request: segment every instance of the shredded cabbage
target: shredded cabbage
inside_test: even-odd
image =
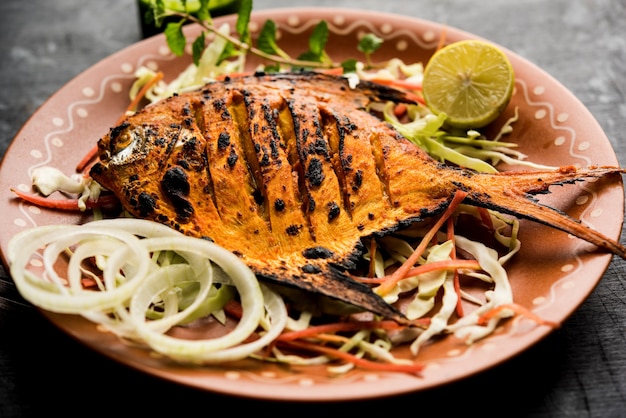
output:
[[[489,140],[475,130],[469,130],[465,132],[456,131],[447,131],[445,127],[446,115],[442,113],[436,116],[429,112],[425,106],[419,105],[411,105],[408,113],[410,120],[406,122],[400,121],[393,111],[395,104],[389,101],[383,108],[384,119],[396,128],[404,137],[425,150],[432,156],[442,162],[448,162],[480,172],[493,173],[498,171],[495,166],[501,162],[514,165],[548,169],[555,168],[526,161],[527,156],[519,151],[512,150],[517,144],[499,140],[502,136],[512,131],[511,124],[517,120],[518,116],[517,108],[514,116],[507,121],[495,139]]]

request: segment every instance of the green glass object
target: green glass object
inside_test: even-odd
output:
[[[151,0],[137,0],[142,34],[144,38],[150,37],[163,31],[169,22],[175,22],[181,19],[174,17],[165,19],[160,27],[156,27],[154,22],[147,23],[145,17],[147,11],[149,11]],[[211,16],[216,17],[233,13],[237,13],[239,9],[239,0],[210,0],[209,5]],[[167,8],[174,10],[184,11],[181,1],[175,0],[165,0],[165,4]],[[187,9],[193,16],[199,8],[200,2],[197,0],[187,0]]]

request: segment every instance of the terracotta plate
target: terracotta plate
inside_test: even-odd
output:
[[[450,337],[427,346],[419,354],[428,365],[421,377],[357,370],[340,377],[329,376],[322,367],[291,369],[250,361],[226,367],[187,368],[163,360],[146,351],[128,346],[79,317],[44,313],[58,327],[91,348],[124,364],[165,379],[205,390],[249,397],[280,400],[340,400],[378,397],[426,389],[469,376],[498,364],[527,349],[549,333],[550,329],[522,318],[507,322],[492,337],[468,347],[463,342]],[[32,117],[19,133],[6,153],[0,172],[0,205],[2,209],[0,243],[3,253],[11,237],[21,230],[43,224],[83,222],[89,218],[40,209],[14,199],[9,187],[30,188],[30,171],[39,166],[52,164],[69,174],[80,159],[116,121],[128,103],[128,90],[133,80],[133,71],[143,65],[162,70],[170,80],[189,64],[191,57],[176,58],[169,53],[163,35],[134,44],[102,61],[78,76],[47,101]],[[503,120],[519,109],[519,119],[510,138],[534,161],[551,165],[617,165],[617,160],[607,138],[588,110],[565,88],[542,70],[506,49],[517,73],[516,91]],[[523,222],[521,239],[524,248],[508,268],[516,300],[547,320],[561,323],[581,304],[600,280],[612,256],[589,253],[586,243],[545,227]],[[269,17],[280,27],[280,45],[294,56],[304,50],[311,30],[321,18],[326,20],[330,30],[328,52],[336,60],[360,56],[356,49],[357,39],[364,33],[371,32],[386,40],[374,60],[400,57],[406,62],[426,61],[436,48],[443,28],[435,23],[382,13],[334,9],[284,9],[255,13],[250,29],[255,35]],[[551,195],[542,197],[542,201],[568,212],[613,238],[618,238],[622,226],[624,194],[621,181],[613,179],[556,188]],[[450,42],[476,36],[446,27],[446,41]],[[199,28],[187,27],[188,31],[197,32]]]

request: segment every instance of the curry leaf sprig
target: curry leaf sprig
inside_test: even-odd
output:
[[[192,41],[192,55],[194,64],[198,65],[206,44],[207,34],[211,33],[226,40],[227,44],[219,59],[218,64],[225,60],[250,53],[272,63],[265,65],[265,71],[272,72],[279,71],[283,66],[312,69],[316,68],[329,69],[342,67],[346,71],[354,71],[357,59],[348,59],[341,62],[335,62],[326,51],[326,46],[329,36],[328,24],[323,19],[316,25],[308,41],[308,49],[294,58],[279,47],[276,37],[278,28],[275,22],[270,19],[266,19],[254,46],[249,29],[250,19],[254,0],[241,0],[235,27],[236,35],[221,33],[213,22],[209,6],[210,0],[199,0],[199,9],[192,14],[187,7],[187,0],[180,0],[183,12],[166,7],[164,0],[151,0],[149,9],[144,18],[147,23],[153,23],[160,28],[166,19],[178,19],[167,23],[164,32],[170,50],[177,56],[183,55],[187,41],[182,27],[187,23],[198,23],[204,30]],[[372,54],[382,45],[382,39],[370,33],[360,39],[357,49],[364,54],[366,66],[373,67]]]

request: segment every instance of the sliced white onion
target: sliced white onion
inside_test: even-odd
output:
[[[287,310],[281,297],[260,285],[254,273],[234,254],[211,242],[186,236],[163,225],[149,221],[128,218],[95,221],[82,225],[61,225],[37,227],[18,234],[9,242],[8,255],[11,274],[21,294],[34,305],[53,312],[77,314],[102,325],[122,337],[132,338],[144,343],[157,352],[180,361],[195,363],[210,363],[236,360],[250,356],[276,338],[287,325]],[[187,340],[166,335],[167,330],[182,322],[206,300],[214,282],[215,271],[221,282],[234,286],[239,294],[243,312],[241,318],[232,330],[220,337],[203,340]],[[104,261],[100,290],[86,290],[82,285],[84,261],[93,257]],[[171,295],[180,285],[197,281],[199,289],[193,302],[179,310],[178,298]],[[160,251],[173,251],[185,259],[186,263],[160,266],[152,260],[152,254]],[[156,300],[164,302],[164,313],[160,319],[148,320],[146,314]],[[42,260],[44,273],[39,277],[31,270],[30,261],[38,257]],[[59,258],[68,254],[68,248],[71,252],[64,276],[57,272]],[[242,343],[260,328],[265,328],[260,338],[250,343]],[[220,268],[214,270],[213,263]]]
[[[103,228],[92,228],[88,226],[64,225],[66,226],[44,226],[21,232],[10,241],[7,253],[10,265],[10,273],[19,291],[26,300],[41,308],[58,313],[80,314],[82,311],[115,309],[122,301],[130,298],[149,271],[151,264],[149,252],[140,242],[141,240],[131,233],[121,230],[110,230]],[[79,268],[80,262],[69,262],[67,279],[61,278],[54,269],[57,259],[61,256],[64,249],[92,240],[95,236],[99,239],[107,238],[119,241],[117,246],[101,245],[102,250],[109,260],[103,275],[105,281],[113,285],[105,291],[85,290],[75,284],[75,278],[80,276],[80,272],[69,270]],[[43,258],[45,277],[38,277],[28,269],[29,263],[38,250],[54,242],[53,251],[44,252]],[[121,282],[119,273],[122,269],[129,273]],[[80,255],[86,255],[82,250]]]
[[[282,298],[262,285],[266,309],[270,320],[268,329],[261,337],[249,343],[239,344],[243,340],[235,342],[235,337],[232,332],[223,337],[203,340],[185,340],[154,332],[136,324],[143,339],[156,351],[181,362],[203,364],[218,363],[239,360],[251,356],[274,340],[283,330],[287,322],[287,311]]]

